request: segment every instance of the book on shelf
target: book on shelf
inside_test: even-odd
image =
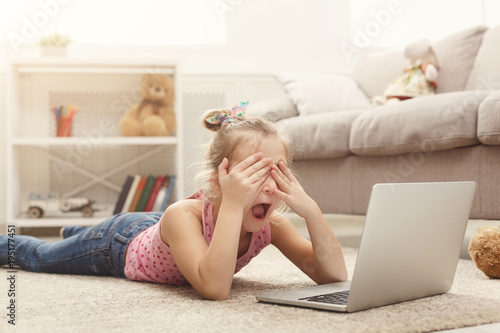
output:
[[[176,177],[175,175],[171,175],[169,178],[169,181],[166,194],[162,204],[161,209],[162,212],[167,208],[168,204],[172,191],[173,187],[175,183]]]
[[[134,178],[133,176],[128,175],[125,181],[115,206],[113,213],[114,215],[119,213],[121,212],[123,207]]]
[[[144,211],[148,212],[153,210],[153,207],[155,203],[158,193],[160,190],[165,177],[161,175],[160,175],[156,177],[156,179],[153,188],[149,197],[146,205]]]
[[[141,195],[143,191],[147,178],[147,176],[138,176],[140,177],[140,181],[138,185],[131,204],[129,210],[127,211],[131,212],[135,212],[135,211]]]
[[[146,179],[145,183],[144,188],[141,195],[135,210],[137,212],[142,212],[146,211],[145,208],[152,191],[154,185],[156,180],[156,177],[149,175]]]
[[[117,201],[115,205],[114,214],[122,212],[139,212],[160,211],[164,211],[168,205],[172,193],[176,178],[176,175],[160,175],[156,176],[150,175],[127,175],[127,176]]]
[[[166,175],[163,181],[159,190],[153,206],[152,211],[161,211],[161,209],[164,199],[166,195],[169,182],[170,176]]]
[[[137,188],[141,179],[142,178],[138,175],[133,175],[133,180],[127,195],[125,201],[121,210],[121,212],[128,212],[133,199]]]

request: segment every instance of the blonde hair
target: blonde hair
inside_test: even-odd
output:
[[[231,115],[231,110],[227,109],[221,109],[217,110],[210,110],[204,113],[201,118],[202,126],[211,131],[215,132],[215,134],[207,145],[206,152],[202,164],[205,169],[195,176],[195,185],[199,191],[201,191],[206,199],[213,202],[220,195],[216,190],[216,184],[218,184],[218,167],[226,156],[230,160],[233,154],[242,142],[246,141],[252,138],[256,139],[273,136],[279,138],[284,147],[288,165],[291,163],[291,157],[288,138],[282,134],[272,122],[261,118],[248,118],[243,116],[231,118],[231,122],[223,122],[220,124],[212,124],[206,120],[220,113]],[[255,133],[261,136],[256,138]]]

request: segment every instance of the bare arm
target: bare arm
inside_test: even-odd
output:
[[[196,213],[201,211],[201,207],[190,211],[181,203],[173,205],[167,209],[162,218],[162,237],[170,247],[179,269],[194,288],[203,298],[220,300],[228,298],[234,274],[236,264],[243,217],[268,175],[271,159],[261,159],[262,154],[254,154],[237,165],[228,173],[228,160],[224,159],[219,168],[219,181],[222,194],[222,198],[214,231],[210,245],[207,245],[201,231],[201,215]]]
[[[201,296],[207,299],[220,300],[228,297],[234,273],[240,229],[237,223],[230,223],[241,219],[242,213],[232,210],[221,211],[210,246],[206,242],[203,236],[200,220],[181,203],[172,205],[168,208],[162,218],[162,238],[170,247],[177,265],[184,276]]]
[[[281,223],[272,229],[275,234],[273,242],[283,253],[312,279],[319,284],[343,281],[347,280],[347,272],[341,247],[337,239],[325,220],[321,211],[315,201],[308,196],[283,162],[279,162],[279,167],[273,166],[272,175],[279,187],[275,192],[292,210],[305,219],[311,241],[304,239],[287,220],[281,217]]]

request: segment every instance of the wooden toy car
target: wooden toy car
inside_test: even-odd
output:
[[[83,217],[91,217],[94,212],[92,205],[94,202],[86,198],[60,198],[59,193],[50,193],[39,192],[35,193],[31,193],[29,199],[28,218],[40,218],[46,213],[59,215],[63,213],[75,211],[80,211]]]

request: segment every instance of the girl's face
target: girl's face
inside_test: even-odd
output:
[[[261,186],[257,195],[249,210],[244,217],[242,227],[246,232],[255,232],[261,229],[280,202],[280,200],[273,192],[278,186],[270,174]],[[285,147],[279,138],[275,136],[271,136],[255,140],[248,140],[250,143],[242,143],[235,151],[232,157],[229,161],[229,166],[228,171],[230,172],[232,168],[245,159],[255,153],[262,152],[262,158],[271,157],[273,164],[278,164],[279,160],[287,164],[287,157]]]

